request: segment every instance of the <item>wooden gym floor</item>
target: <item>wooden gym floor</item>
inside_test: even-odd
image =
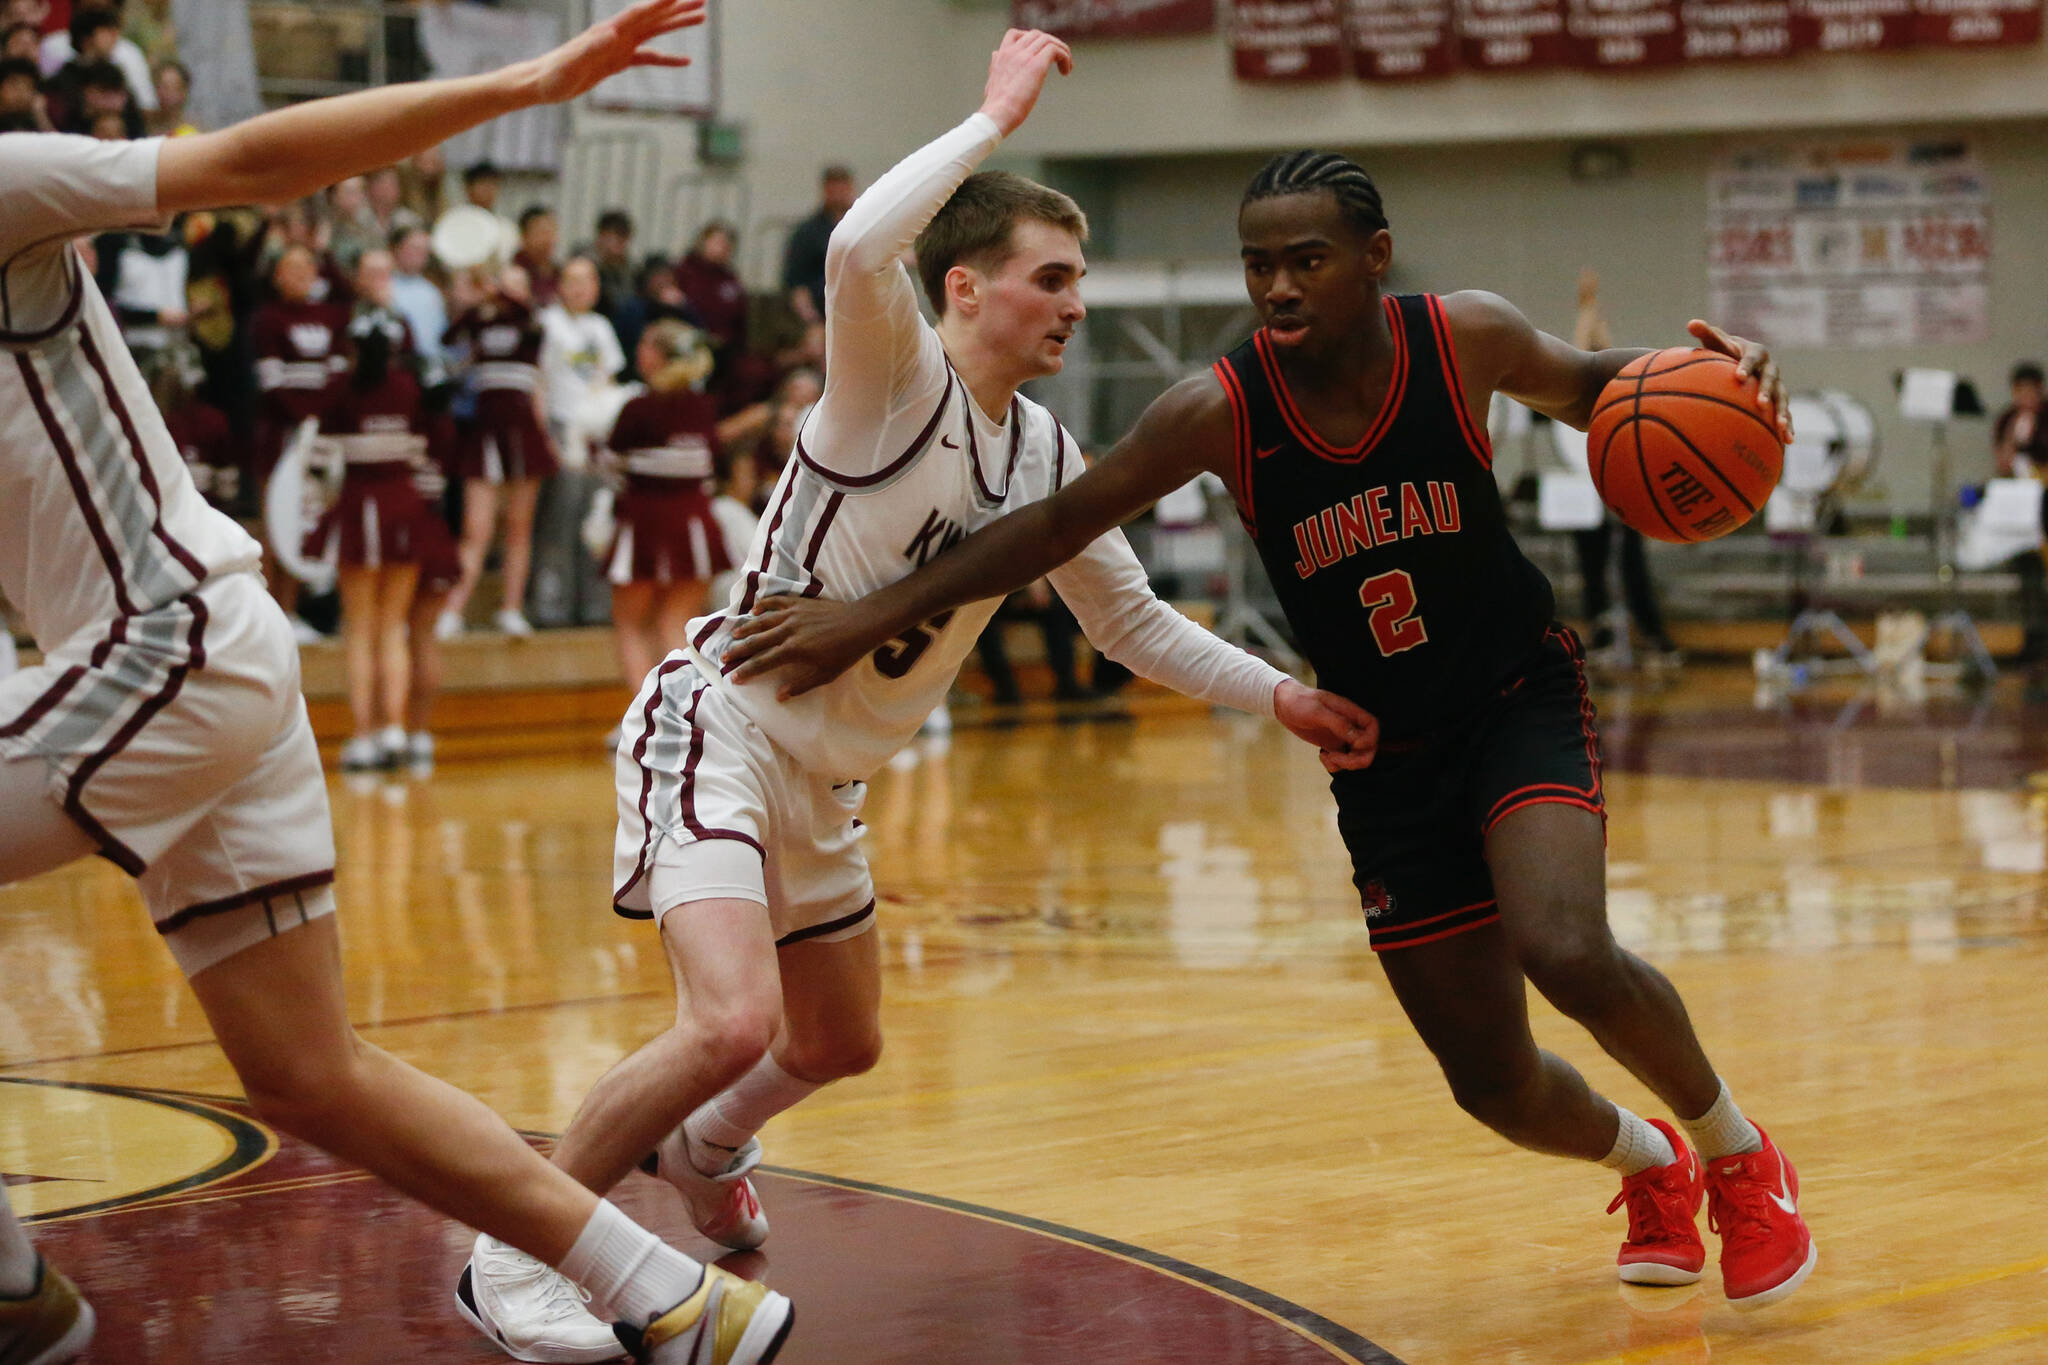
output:
[[[1320,769],[1276,727],[1148,701],[1019,725],[967,727],[877,778],[866,815],[882,901],[889,1049],[881,1067],[771,1124],[764,1191],[777,1234],[748,1265],[799,1301],[790,1365],[908,1362],[1819,1362],[2048,1361],[2048,797],[2027,780],[2048,762],[2048,725],[2009,679],[1985,702],[1882,703],[1837,692],[1758,709],[1744,677],[1700,673],[1659,690],[1599,691],[1610,771],[1612,917],[1621,937],[1671,972],[1734,1092],[1797,1161],[1822,1258],[1809,1285],[1783,1306],[1739,1317],[1724,1305],[1713,1268],[1699,1290],[1619,1291],[1608,1173],[1517,1152],[1461,1116],[1393,1003],[1366,943]],[[466,1237],[248,1119],[200,1017],[118,872],[90,863],[0,893],[0,1166],[41,1241],[101,1306],[100,1362],[487,1361],[495,1357],[447,1305]],[[667,980],[651,930],[608,913],[611,780],[592,733],[590,753],[446,763],[431,776],[333,784],[354,1015],[372,1040],[474,1091],[529,1132],[558,1132],[593,1078],[670,1014]],[[1539,1002],[1538,1033],[1624,1103],[1655,1113],[1649,1096]],[[635,1176],[621,1199],[698,1251],[666,1191]]]

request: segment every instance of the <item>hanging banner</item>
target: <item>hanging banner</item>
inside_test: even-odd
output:
[[[1453,22],[1453,0],[1345,0],[1345,27],[1355,73],[1366,80],[1399,80],[1442,75],[1455,69],[1457,40]]]
[[[1972,344],[1989,340],[1990,191],[1986,175],[1965,145],[1880,142],[1749,152],[1709,176],[1708,263],[1710,314],[1718,326],[1780,346],[1847,347]]]
[[[1594,69],[1630,69],[1673,64],[1685,58],[1685,43],[1680,24],[1678,0],[1567,0],[1566,27],[1578,65]]]
[[[2043,30],[2043,0],[1915,0],[1914,40],[1921,45],[1962,47],[2031,45],[2040,42]]]
[[[1516,70],[1568,65],[1572,60],[1571,44],[1565,30],[1564,0],[1454,0],[1461,64],[1482,71]]]
[[[1215,26],[1215,0],[1012,0],[1013,26],[1046,30],[1065,38],[1154,36],[1211,32]]]
[[[1830,53],[1901,49],[1913,45],[1915,28],[1915,0],[1794,0],[1794,39],[1796,48]]]
[[[1789,56],[1795,53],[1793,0],[1685,0],[1680,9],[1686,61],[1766,59]]]
[[[1239,79],[1281,81],[1332,79],[1343,74],[1346,64],[1340,0],[1233,0],[1231,34],[1235,72]]]

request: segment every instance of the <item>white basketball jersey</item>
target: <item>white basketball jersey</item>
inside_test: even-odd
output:
[[[156,142],[114,143],[60,135],[0,134],[0,181],[8,195],[0,224],[0,588],[46,654],[84,632],[104,633],[109,623],[164,607],[219,574],[257,569],[261,553],[255,541],[199,495],[96,284],[69,243],[73,238],[118,227],[156,226]]]
[[[690,624],[691,651],[707,677],[727,674],[720,658],[735,625],[765,596],[791,593],[854,601],[908,574],[966,535],[1021,505],[1043,498],[1081,469],[1070,438],[1045,408],[1019,396],[1001,425],[980,414],[962,382],[947,369],[945,385],[924,426],[894,462],[858,478],[836,474],[799,437],[724,610]],[[777,701],[773,679],[727,687],[740,706],[772,739],[814,771],[841,778],[866,776],[911,738],[945,693],[1000,602],[991,599],[951,612],[892,641],[830,684],[787,702]]]

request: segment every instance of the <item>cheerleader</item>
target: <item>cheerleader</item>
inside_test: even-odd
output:
[[[323,424],[345,466],[338,499],[308,539],[308,556],[336,556],[347,680],[355,736],[342,749],[341,764],[346,771],[391,766],[407,755],[406,707],[412,682],[407,630],[420,570],[421,532],[428,512],[413,482],[415,468],[425,460],[427,427],[420,387],[409,366],[411,348],[408,327],[389,305],[390,259],[387,252],[366,252],[358,268],[358,287],[364,304],[348,327],[350,366]]]
[[[717,401],[703,390],[713,368],[713,355],[698,333],[673,319],[649,325],[636,347],[636,363],[647,384],[646,391],[625,403],[608,441],[607,464],[625,477],[615,508],[617,528],[604,564],[610,582],[619,659],[626,684],[637,687],[658,661],[686,638],[685,623],[705,610],[710,579],[732,563],[711,504],[721,456]]]
[[[493,622],[502,633],[517,637],[531,636],[533,628],[523,614],[535,514],[541,482],[557,470],[559,461],[545,429],[540,403],[540,352],[544,334],[532,307],[526,272],[509,266],[496,277],[482,301],[465,310],[451,326],[445,340],[467,353],[470,380],[475,390],[475,414],[461,433],[457,463],[464,482],[464,520],[460,546],[462,575],[436,627],[446,636],[461,631],[463,612],[481,574],[496,522],[501,488],[504,494],[505,527],[502,561],[502,602]]]
[[[414,543],[418,554],[418,580],[408,620],[410,676],[406,706],[407,760],[417,770],[431,765],[435,751],[430,717],[443,678],[438,621],[462,575],[459,553],[446,516],[447,468],[457,446],[453,421],[445,411],[436,411],[430,394],[426,458],[414,467],[413,484],[421,499],[421,518]]]

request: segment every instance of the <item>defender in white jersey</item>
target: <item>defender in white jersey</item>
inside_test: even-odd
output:
[[[647,0],[549,54],[482,77],[402,86],[297,106],[216,134],[124,144],[33,133],[0,135],[0,592],[23,612],[43,661],[0,681],[0,883],[18,881],[95,851],[132,875],[260,1116],[533,1255],[482,1238],[483,1261],[536,1275],[558,1265],[622,1320],[621,1334],[644,1359],[758,1365],[777,1353],[792,1323],[788,1300],[682,1256],[552,1167],[478,1102],[361,1042],[346,1019],[332,891],[334,852],[321,766],[298,686],[298,655],[289,625],[262,587],[257,544],[200,498],[73,239],[109,229],[156,226],[178,211],[289,199],[396,160],[506,111],[574,97],[627,66],[680,62],[644,49],[652,38],[703,21],[703,0]],[[37,1365],[75,1358],[93,1335],[93,1311],[39,1258],[6,1204],[0,1202],[0,1361]]]
[[[1073,442],[1050,412],[1016,392],[1021,382],[1055,373],[1084,308],[1079,293],[1086,220],[1068,197],[1013,175],[973,172],[1026,117],[1052,67],[1069,67],[1067,47],[1047,34],[1011,31],[993,59],[983,109],[882,176],[837,225],[827,257],[827,388],[800,434],[726,609],[692,623],[689,642],[650,674],[625,719],[619,748],[615,907],[624,915],[656,919],[680,985],[677,1023],[601,1080],[556,1147],[555,1162],[597,1192],[608,1190],[653,1150],[651,1168],[683,1192],[701,1233],[734,1249],[759,1245],[768,1228],[747,1174],[759,1160],[761,1124],[827,1083],[872,1068],[881,1051],[874,895],[857,822],[866,778],[907,741],[943,696],[997,603],[981,602],[914,628],[839,680],[793,702],[727,677],[722,650],[762,598],[777,593],[856,598],[898,579],[1005,511],[1049,495],[1083,468]],[[1369,743],[1374,723],[1361,709],[1311,690],[1207,633],[1157,599],[1121,532],[1111,532],[1053,575],[1053,583],[1102,653],[1186,694],[1281,720],[1310,743],[1334,750]],[[913,246],[939,325],[924,322],[902,256]]]

